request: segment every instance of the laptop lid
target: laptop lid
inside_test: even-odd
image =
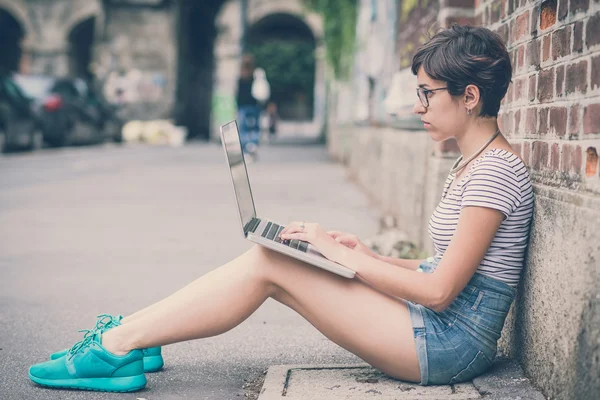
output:
[[[221,126],[221,138],[226,155],[232,179],[236,199],[244,235],[246,236],[250,223],[256,216],[256,212],[243,152],[240,140],[238,127],[235,120]]]

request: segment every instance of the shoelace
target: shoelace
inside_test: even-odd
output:
[[[76,343],[70,348],[68,352],[67,359],[71,358],[81,350],[87,347],[89,347],[93,340],[94,336],[99,330],[94,329],[90,330],[84,329],[77,332],[85,332],[84,339]]]
[[[75,354],[87,347],[89,347],[92,342],[94,337],[97,332],[101,332],[108,328],[112,325],[120,325],[119,321],[119,317],[114,317],[109,314],[101,314],[97,316],[97,320],[95,326],[91,329],[85,329],[77,331],[79,332],[84,332],[84,338],[80,341],[76,343],[69,349],[68,354],[68,359],[72,358]]]

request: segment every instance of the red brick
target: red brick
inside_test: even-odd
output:
[[[526,97],[525,94],[525,90],[527,89],[526,82],[528,80],[527,76],[522,78],[518,78],[515,82],[514,101],[518,102]]]
[[[555,84],[556,90],[556,96],[560,98],[563,94],[564,74],[565,69],[564,65],[562,65],[556,68],[556,86]]]
[[[513,19],[510,21],[509,38],[510,44],[514,43],[516,39],[516,30],[515,19]]]
[[[536,92],[537,74],[536,74],[529,76],[529,88],[528,92],[529,96],[528,96],[530,101],[532,102],[535,100],[537,91]]]
[[[500,18],[503,19],[506,17],[506,13],[507,3],[511,0],[501,0],[500,14]]]
[[[580,115],[580,109],[579,105],[574,105],[570,107],[569,114],[569,120],[568,133],[571,138],[579,134],[580,130],[580,124],[581,120]]]
[[[600,13],[597,13],[590,17],[587,23],[586,30],[586,46],[590,47],[600,43],[600,35],[597,34],[597,32],[600,32]]]
[[[570,31],[570,27],[566,27],[556,31],[552,33],[552,59],[555,60],[561,57],[567,56],[570,52],[571,45],[570,44],[570,37],[571,33]]]
[[[496,31],[498,34],[502,39],[505,44],[508,42],[508,26],[507,24],[503,24],[499,26],[499,27]]]
[[[589,0],[570,0],[570,13],[574,13],[578,11],[586,11],[589,7]]]
[[[501,0],[493,0],[493,1],[490,8],[490,24],[493,24],[499,21],[501,16],[501,9],[502,5]]]
[[[521,119],[521,110],[517,110],[514,114],[513,120],[514,122],[514,132],[517,136],[521,131],[520,127]]]
[[[565,89],[567,94],[573,93],[579,90],[581,93],[585,93],[587,89],[587,60],[583,60],[579,62],[568,66],[567,65],[566,80],[566,88]]]
[[[584,107],[583,116],[583,134],[596,134],[600,133],[600,102],[595,104],[590,104]]]
[[[524,37],[529,31],[529,11],[526,11],[526,12],[518,16],[516,20],[516,39],[518,40]]]
[[[546,169],[548,162],[548,143],[543,141],[534,141],[532,144],[532,148],[533,152],[531,161],[534,169],[539,170]]]
[[[582,169],[582,162],[583,156],[582,158],[583,152],[581,146],[576,146],[573,150],[571,154],[571,170],[578,174],[580,174]]]
[[[542,61],[548,61],[550,54],[551,35],[547,35],[543,37],[542,46]]]
[[[586,151],[586,162],[585,173],[587,177],[591,177],[595,175],[597,170],[598,170],[598,154],[595,148],[593,147],[589,147]]]
[[[568,173],[571,167],[571,160],[572,146],[568,144],[564,144],[562,147],[562,158],[560,164],[560,170],[565,173]]]
[[[514,4],[514,2],[517,0],[508,0],[507,11],[507,16],[511,16],[513,13],[515,7]]]
[[[573,26],[573,52],[577,52],[579,53],[583,51],[583,21],[577,21]]]
[[[591,83],[590,85],[592,90],[597,89],[595,88],[600,87],[600,55],[597,55],[591,59]]]
[[[540,71],[538,78],[538,99],[542,102],[551,100],[553,96],[554,80],[555,76],[555,72],[554,68],[549,69]]]
[[[560,21],[564,20],[568,13],[568,0],[559,0],[558,5],[558,9],[557,14]]]
[[[520,45],[517,51],[517,69],[520,70],[524,67],[525,51],[525,45]]]
[[[512,102],[513,100],[514,82],[510,84],[509,85],[506,95],[505,95],[504,99],[507,104]]]
[[[527,56],[527,60],[526,62],[528,66],[532,66],[539,67],[540,63],[540,47],[541,39],[536,39],[531,40],[527,44],[527,50],[526,52]]]
[[[541,7],[540,28],[543,30],[548,29],[556,23],[556,17],[557,5],[556,0],[552,1],[542,2]]]
[[[549,118],[550,120],[549,125],[556,135],[560,137],[564,136],[566,132],[567,120],[567,108],[563,107],[555,107],[550,109]]]
[[[560,166],[559,161],[560,161],[560,157],[559,144],[554,142],[551,146],[550,155],[550,168],[555,171],[558,171]]]
[[[530,34],[535,37],[536,35],[537,37],[539,19],[540,15],[540,7],[539,5],[535,5],[532,10],[532,19],[530,27]]]
[[[539,125],[538,132],[540,135],[544,135],[548,133],[548,121],[549,109],[547,108],[540,108],[539,111],[538,120],[539,118]]]
[[[524,142],[523,145],[523,150],[522,157],[525,164],[525,165],[529,166],[530,164],[530,143],[528,142]]]
[[[538,132],[536,131],[537,127],[537,125],[538,109],[534,108],[528,108],[526,114],[526,133],[529,134],[537,134]]]

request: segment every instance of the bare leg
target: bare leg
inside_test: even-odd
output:
[[[297,311],[329,339],[358,356],[375,367],[390,375],[403,380],[420,381],[420,375],[409,312],[404,300],[388,296],[358,280],[348,280],[255,245],[251,250],[227,264],[205,275],[164,300],[146,309],[139,315],[135,314],[126,323],[103,334],[103,343],[108,350],[118,354],[123,354],[134,348],[143,348],[218,335],[238,325],[254,312],[267,298],[271,297]]]

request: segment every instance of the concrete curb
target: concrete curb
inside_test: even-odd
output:
[[[515,360],[505,359],[497,359],[490,371],[470,382],[453,385],[425,386],[401,381],[391,378],[367,364],[291,365],[276,365],[269,368],[258,400],[312,400],[366,399],[371,398],[381,400],[431,400],[435,399],[468,400],[475,399],[498,400],[515,400],[519,399],[538,400],[545,400],[544,396],[532,386],[528,378],[524,376],[523,371]]]

